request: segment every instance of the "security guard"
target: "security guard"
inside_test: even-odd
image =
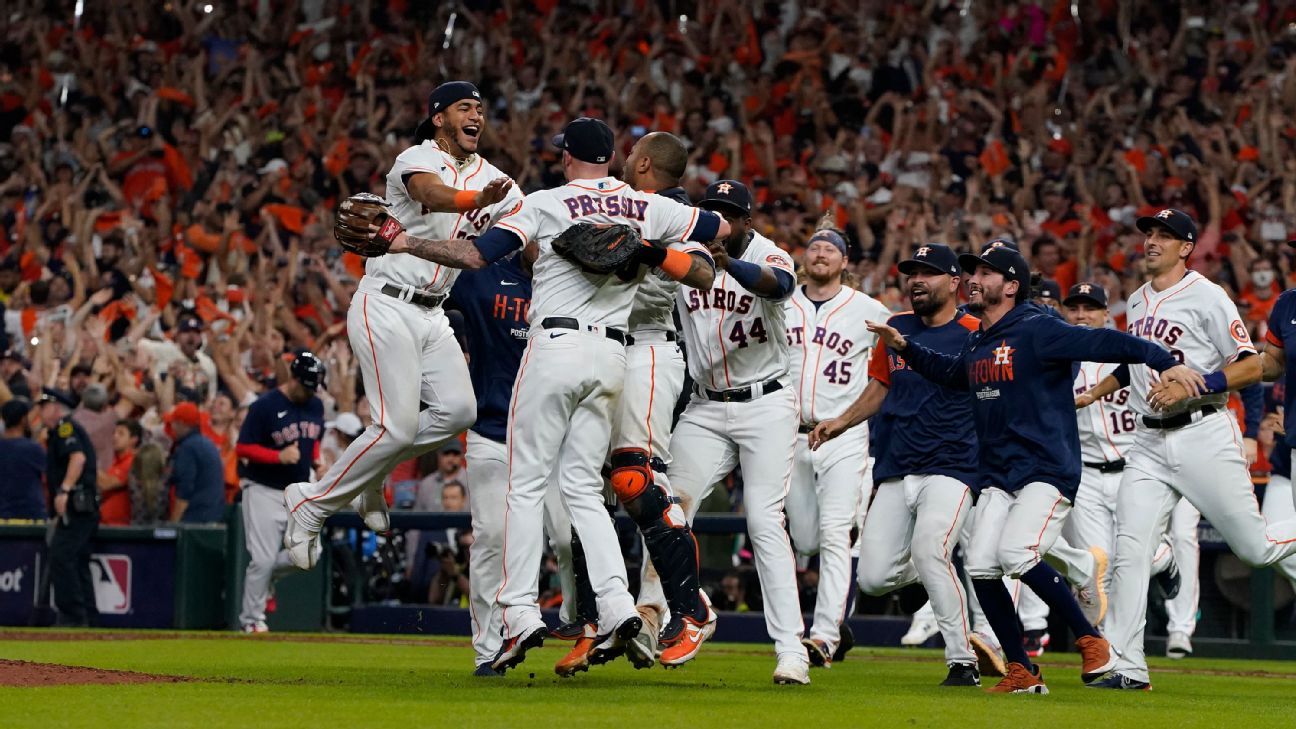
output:
[[[53,501],[52,513],[56,521],[50,544],[50,580],[55,593],[58,625],[85,626],[98,615],[90,570],[91,542],[99,522],[98,500],[96,486],[97,467],[94,449],[85,430],[70,417],[75,402],[71,395],[63,391],[47,388],[40,400],[42,421],[47,430],[46,446],[48,483]]]

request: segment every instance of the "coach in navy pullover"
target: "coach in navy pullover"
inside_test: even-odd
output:
[[[1160,372],[1179,366],[1174,357],[1156,345],[1115,330],[1074,327],[1049,314],[1044,307],[1025,301],[1030,274],[1021,255],[1007,247],[992,247],[979,256],[963,255],[959,263],[971,274],[981,265],[1004,274],[1005,281],[1019,281],[1017,302],[996,321],[983,320],[981,329],[970,334],[959,355],[940,354],[916,342],[908,342],[890,327],[877,327],[892,348],[900,351],[910,367],[927,378],[951,388],[970,392],[979,447],[979,489],[994,486],[1013,493],[1032,481],[1053,485],[1069,500],[1074,500],[1081,474],[1077,421],[1074,414],[1073,363],[1080,361],[1145,363]],[[972,305],[976,308],[978,290],[973,283]]]

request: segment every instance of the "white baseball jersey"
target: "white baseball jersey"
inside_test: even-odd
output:
[[[652,269],[644,277],[635,297],[632,311],[629,320],[630,332],[660,330],[671,331],[675,329],[673,314],[677,294],[681,287],[680,283],[671,279],[658,269]]]
[[[1248,332],[1235,305],[1222,288],[1195,271],[1189,270],[1181,280],[1160,293],[1147,282],[1128,298],[1127,330],[1132,335],[1155,342],[1167,350],[1180,362],[1199,372],[1207,373],[1218,370],[1244,353],[1256,353]],[[1227,393],[1213,394],[1186,400],[1166,411],[1154,411],[1149,405],[1146,397],[1155,373],[1146,365],[1130,365],[1131,389],[1130,405],[1136,414],[1163,417],[1207,405],[1223,408],[1227,400]]]
[[[710,216],[704,228],[710,238],[718,227],[718,216],[655,194],[635,191],[625,183],[610,177],[589,180],[576,180],[560,187],[528,194],[518,207],[501,218],[498,225],[520,237],[524,246],[533,241],[539,245],[539,255],[534,268],[534,290],[529,319],[535,325],[550,316],[575,317],[584,324],[626,329],[632,304],[643,276],[626,283],[613,274],[601,275],[586,272],[577,265],[554,252],[551,244],[554,238],[576,223],[625,224],[636,228],[644,239],[672,241],[669,248],[706,254],[706,247],[690,240],[702,216]]]
[[[804,286],[798,286],[786,304],[787,339],[791,349],[790,364],[791,382],[798,389],[801,421],[810,424],[838,416],[861,394],[867,382],[868,362],[877,337],[865,327],[867,321],[886,322],[892,313],[878,301],[849,287],[843,287],[833,298],[818,305],[807,297]]]
[[[519,203],[523,196],[515,185],[502,201],[490,206],[461,213],[438,213],[425,210],[422,204],[410,197],[405,184],[405,176],[421,173],[435,174],[449,187],[464,190],[481,190],[492,180],[508,176],[478,155],[474,155],[461,165],[432,140],[427,140],[406,150],[399,155],[387,175],[386,199],[391,203],[389,211],[407,230],[411,236],[434,240],[445,240],[455,238],[476,238],[501,216]],[[458,270],[408,255],[387,255],[366,260],[366,274],[395,283],[419,287],[432,294],[448,294],[458,275]]]
[[[785,298],[776,300],[757,296],[742,286],[726,271],[718,271],[712,290],[681,289],[678,298],[681,311],[690,374],[700,386],[713,390],[726,390],[786,376],[789,368],[789,349],[786,332]],[[794,275],[794,266],[789,255],[767,238],[753,232],[740,259],[749,263],[765,265]]]
[[[1129,407],[1130,388],[1126,387],[1105,396],[1090,406],[1077,411],[1077,418],[1082,461],[1086,463],[1103,463],[1122,459],[1133,442],[1137,417]],[[1076,395],[1087,392],[1118,368],[1118,364],[1085,362],[1081,365],[1074,384]]]

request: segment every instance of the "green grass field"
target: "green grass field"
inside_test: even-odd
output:
[[[977,689],[947,689],[937,686],[945,673],[938,650],[857,649],[830,670],[813,672],[810,687],[779,687],[770,683],[774,660],[769,646],[711,644],[696,661],[683,669],[635,671],[623,661],[562,681],[550,669],[568,645],[552,641],[503,680],[471,677],[471,652],[463,639],[349,636],[331,637],[275,635],[268,638],[193,634],[134,640],[131,633],[114,633],[123,640],[0,640],[0,658],[193,677],[189,683],[24,688],[0,687],[0,728],[27,727],[340,727],[579,727],[583,726],[730,727],[1027,727],[1108,729],[1114,727],[1296,727],[1296,663],[1193,659],[1177,663],[1155,662],[1153,693],[1096,691],[1080,685],[1075,655],[1049,655],[1044,665],[1050,696],[990,696]]]

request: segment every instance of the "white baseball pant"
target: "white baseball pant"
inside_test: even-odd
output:
[[[866,515],[860,541],[861,560],[858,566],[858,583],[863,592],[872,595],[886,594],[920,579],[928,593],[933,614],[944,638],[946,663],[975,663],[976,659],[968,639],[972,624],[964,587],[950,559],[972,506],[972,494],[968,486],[953,478],[941,475],[910,475],[900,479],[889,479],[880,484]]]
[[[668,468],[671,462],[670,442],[674,409],[684,385],[686,364],[678,343],[667,341],[664,332],[640,330],[632,333],[636,343],[626,348],[627,365],[624,387],[618,406],[612,438],[612,449],[627,448],[646,448],[651,458],[660,459]],[[641,587],[636,601],[637,605],[656,610],[663,625],[668,611],[666,599],[645,545],[641,569]],[[669,496],[674,497],[668,474],[654,470],[653,480]]]
[[[1293,491],[1291,480],[1286,477],[1273,475],[1265,491],[1265,497],[1262,507],[1262,513],[1266,520],[1272,523],[1296,518],[1296,495]],[[1296,555],[1280,561],[1273,566],[1296,587]],[[1285,447],[1281,443],[1276,447]]]
[[[509,421],[509,484],[504,529],[504,577],[495,600],[503,610],[503,633],[511,638],[543,624],[538,603],[538,578],[543,550],[542,506],[551,473],[583,546],[601,623],[611,627],[636,614],[628,589],[624,561],[613,524],[604,505],[601,469],[610,444],[612,410],[623,386],[626,357],[624,345],[605,336],[602,328],[582,325],[580,330],[532,328],[515,383]]]
[[[794,393],[786,387],[746,402],[717,402],[695,396],[686,408],[672,436],[670,450],[674,459],[670,468],[670,481],[690,521],[715,484],[739,465],[743,476],[743,501],[749,538],[761,587],[767,629],[778,655],[795,655],[806,661],[806,650],[800,642],[804,634],[804,623],[800,611],[795,559],[784,525],[784,505],[789,485],[798,420]]]
[[[294,514],[305,527],[318,530],[325,518],[348,504],[365,489],[375,486],[397,463],[434,448],[467,429],[476,419],[476,402],[464,356],[441,307],[429,309],[381,293],[382,281],[364,276],[348,310],[348,337],[360,369],[372,420],[371,425],[349,445],[320,480],[300,486],[303,499],[293,507]],[[420,411],[420,402],[428,406]]]
[[[862,484],[868,476],[868,428],[853,428],[815,451],[809,449],[808,434],[797,434],[791,482],[785,505],[788,527],[794,547],[802,555],[819,554],[819,584],[810,637],[826,642],[830,652],[835,651],[840,639],[840,623],[844,619],[851,583],[850,533],[861,508]]]
[[[1144,646],[1147,589],[1153,555],[1167,527],[1171,512],[1181,498],[1187,499],[1223,536],[1239,559],[1254,566],[1268,566],[1296,552],[1296,518],[1269,525],[1259,510],[1241,444],[1243,439],[1234,419],[1222,411],[1203,416],[1195,413],[1193,422],[1176,429],[1138,428],[1120,489],[1117,511],[1117,540],[1112,602],[1105,635],[1121,653],[1115,670],[1134,680],[1149,682]]]
[[[1004,576],[1019,577],[1037,565],[1045,553],[1050,551],[1058,540],[1071,507],[1069,502],[1054,486],[1041,482],[1031,482],[1012,494],[996,487],[983,489],[977,501],[975,524],[966,549],[965,568],[972,579],[991,579]]]
[[[1181,499],[1171,512],[1167,537],[1180,577],[1180,587],[1176,596],[1165,603],[1168,618],[1167,632],[1183,632],[1190,636],[1195,633],[1200,594],[1200,554],[1198,532],[1201,515],[1187,499]],[[1157,573],[1154,559],[1153,575]]]
[[[468,485],[471,495],[473,541],[469,566],[472,639],[477,665],[491,662],[500,648],[502,615],[491,603],[503,580],[503,527],[508,485],[507,446],[470,430],[467,435]],[[546,493],[544,503],[546,530],[558,561],[563,600],[560,616],[564,623],[575,620],[575,582],[571,561],[571,528],[557,488],[549,488]]]
[[[295,570],[283,545],[283,535],[286,528],[287,516],[282,490],[245,480],[241,505],[246,545],[250,558],[245,573],[240,624],[245,625],[265,620],[265,606],[273,582]]]

